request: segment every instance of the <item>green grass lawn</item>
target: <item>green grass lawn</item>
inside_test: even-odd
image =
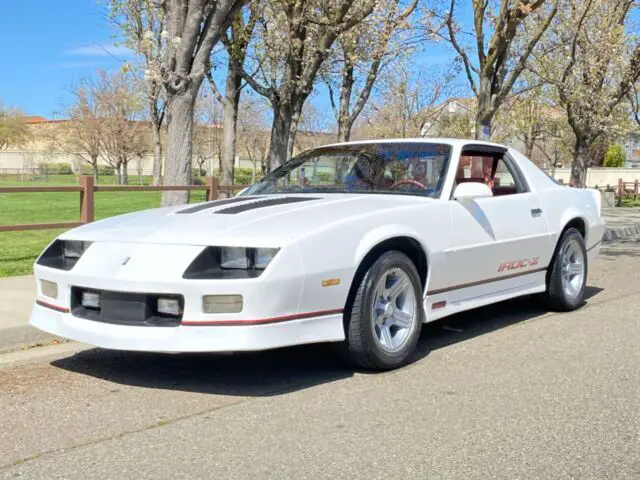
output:
[[[75,221],[79,219],[79,193],[30,193],[0,194],[0,225]],[[47,244],[60,234],[61,230],[40,230],[38,231],[0,232],[0,277],[27,274],[31,273],[34,260]],[[131,212],[160,206],[161,192],[95,192],[95,218],[99,219]],[[75,183],[75,176],[66,176],[49,176],[49,182],[27,182],[21,183],[15,179],[0,177],[0,186],[35,185],[70,185]],[[202,202],[205,198],[205,193],[201,191],[191,193],[191,202]],[[113,184],[113,177],[104,176],[100,180],[101,184]],[[131,185],[137,184],[139,179],[135,177],[129,179]],[[148,184],[148,177],[143,179]]]

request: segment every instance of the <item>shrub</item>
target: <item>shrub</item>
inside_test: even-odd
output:
[[[74,174],[71,164],[67,163],[45,162],[47,163],[40,163],[38,166],[40,174],[49,173],[47,174],[70,175]]]
[[[91,165],[87,164],[83,164],[81,167],[80,172],[81,175],[93,175],[93,168]]]
[[[626,161],[626,157],[625,152],[622,146],[617,144],[614,144],[609,146],[605,154],[603,163],[603,167],[624,167]]]
[[[251,183],[252,175],[253,171],[249,168],[236,168],[234,171],[234,184],[247,184]]]
[[[113,176],[115,173],[115,168],[109,165],[99,165],[98,168],[98,175],[101,176]]]

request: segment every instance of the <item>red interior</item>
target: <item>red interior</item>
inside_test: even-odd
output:
[[[517,193],[517,188],[514,186],[499,186],[499,179],[495,179],[495,173],[498,163],[502,158],[501,156],[495,156],[482,153],[467,153],[461,155],[456,176],[456,184],[468,182],[477,182],[484,183],[490,186],[494,196],[508,195]],[[471,176],[466,179],[464,170],[467,166],[471,168]]]

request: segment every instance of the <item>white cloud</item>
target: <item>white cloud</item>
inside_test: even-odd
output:
[[[117,46],[106,44],[92,44],[79,47],[66,51],[65,54],[74,56],[95,57],[105,57],[107,56],[119,58],[132,56],[133,52],[129,49],[123,46]]]
[[[103,62],[92,60],[86,60],[88,61],[83,61],[63,62],[55,65],[55,68],[68,69],[82,68],[91,67],[95,67],[99,66],[103,64]]]

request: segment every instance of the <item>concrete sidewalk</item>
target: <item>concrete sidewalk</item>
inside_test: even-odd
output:
[[[33,275],[7,278],[0,278],[0,353],[26,346],[55,340],[53,336],[29,326],[27,322],[35,299],[35,281]]]
[[[57,339],[51,335],[36,329],[28,325],[28,320],[35,297],[35,282],[33,276],[20,276],[0,279],[0,353],[39,343],[47,343]],[[602,210],[607,224],[607,228],[603,240],[608,243],[627,238],[640,236],[640,208],[613,208]]]

